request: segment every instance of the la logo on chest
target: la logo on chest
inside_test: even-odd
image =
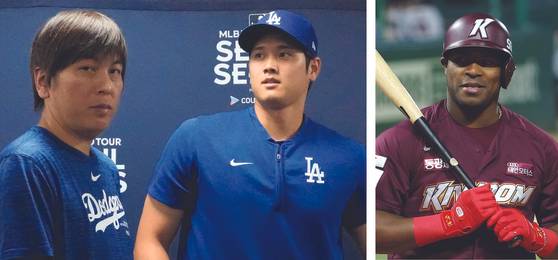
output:
[[[305,157],[305,159],[307,163],[307,170],[305,174],[305,176],[309,176],[308,177],[306,181],[307,183],[311,183],[324,184],[325,182],[325,172],[321,170],[319,165],[317,162],[313,162],[313,157]]]

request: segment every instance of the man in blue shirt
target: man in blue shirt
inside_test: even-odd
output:
[[[50,19],[40,28],[33,41],[30,64],[34,95],[34,106],[41,114],[38,124],[8,145],[0,154],[0,259],[132,259],[132,245],[124,208],[119,197],[119,185],[118,170],[112,161],[100,151],[91,147],[92,140],[108,127],[117,110],[122,92],[127,53],[124,36],[116,23],[107,16],[94,11],[71,10],[61,12]]]
[[[356,239],[364,253],[365,243],[365,152],[363,146],[336,133],[304,116],[304,107],[309,88],[320,72],[321,61],[317,54],[318,43],[312,25],[302,16],[287,11],[277,10],[264,15],[258,23],[243,30],[239,38],[240,46],[250,54],[249,67],[251,86],[256,100],[254,106],[241,111],[223,113],[186,120],[171,137],[156,167],[154,177],[148,191],[138,231],[134,252],[136,259],[168,259],[167,248],[181,225],[178,259],[342,259],[341,228],[345,227]]]

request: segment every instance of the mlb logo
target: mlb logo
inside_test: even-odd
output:
[[[249,14],[249,24],[247,25],[252,25],[257,23],[259,19],[265,15],[267,13],[256,13],[254,14]]]

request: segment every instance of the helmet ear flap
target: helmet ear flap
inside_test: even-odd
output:
[[[501,78],[501,86],[505,89],[507,89],[508,85],[510,82],[512,78],[514,72],[516,68],[516,66],[513,60],[514,59],[510,57],[506,63],[501,73],[502,73]]]

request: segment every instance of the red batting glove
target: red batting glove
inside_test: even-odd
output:
[[[527,250],[543,257],[550,255],[555,249],[558,244],[558,236],[551,230],[539,227],[539,225],[530,221],[524,216],[522,212],[514,208],[500,208],[494,215],[490,217],[487,223],[488,227],[492,228],[497,236],[499,241],[504,242],[510,241],[515,237],[519,235],[522,236],[522,241],[519,245]]]
[[[497,211],[498,207],[493,194],[490,190],[489,185],[478,187],[462,192],[458,199],[451,209],[443,211],[441,213],[433,215],[413,218],[414,233],[415,241],[418,246],[423,246],[441,240],[465,235],[475,230],[488,218]]]

